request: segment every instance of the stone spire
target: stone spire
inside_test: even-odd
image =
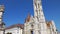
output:
[[[43,12],[42,5],[41,1],[42,2],[41,0],[33,0],[34,12],[34,16],[36,19],[37,20],[41,22],[41,21],[45,22],[45,18]]]
[[[30,20],[30,18],[31,16],[29,12],[28,15],[26,19],[25,18],[25,22],[29,22]]]
[[[33,0],[34,12],[34,22],[35,20],[34,29],[34,34],[47,34],[47,28],[44,15],[43,12],[42,5],[42,1],[40,0]]]

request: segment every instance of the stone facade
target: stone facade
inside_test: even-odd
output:
[[[43,1],[39,0],[33,0],[34,13],[34,16],[30,15],[30,13],[28,13],[28,15],[26,19],[25,20],[24,26],[23,24],[19,24],[13,25],[9,27],[5,28],[5,24],[3,23],[2,19],[4,8],[4,6],[2,5],[0,5],[0,34],[57,34],[57,32],[55,24],[53,20],[49,21],[46,21],[43,11],[42,7],[42,3],[41,2]]]
[[[42,5],[41,0],[33,0],[34,13],[34,16],[30,16],[28,13],[28,16],[25,21],[24,28],[24,33],[27,34],[57,34],[56,27],[53,20],[49,22],[50,21],[46,21],[46,20],[43,13]]]

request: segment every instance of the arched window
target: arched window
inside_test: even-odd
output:
[[[38,2],[38,7],[40,10],[40,4]]]
[[[35,5],[37,9],[37,3],[35,1]]]

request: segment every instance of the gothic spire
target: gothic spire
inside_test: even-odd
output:
[[[44,21],[45,23],[45,18],[43,12],[41,1],[42,2],[41,0],[33,0],[34,12],[34,18],[36,18],[36,20],[40,21]]]
[[[29,22],[30,20],[30,18],[31,16],[29,12],[28,15],[26,19],[25,18],[25,22]]]

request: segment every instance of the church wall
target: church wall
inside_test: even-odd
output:
[[[9,29],[5,30],[5,34],[7,33],[18,34],[22,34],[22,29],[17,27],[16,27]]]
[[[0,34],[3,34],[3,31],[0,31]]]

